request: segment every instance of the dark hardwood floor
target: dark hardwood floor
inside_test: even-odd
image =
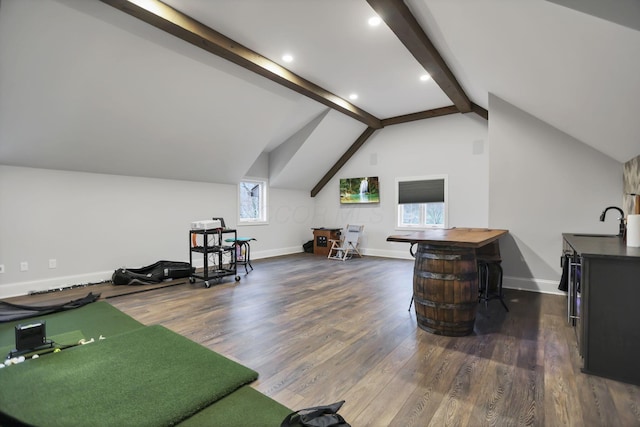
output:
[[[38,304],[44,301],[65,301],[99,291],[108,302],[145,324],[161,324],[259,372],[255,388],[293,409],[347,400],[340,412],[353,426],[503,426],[520,425],[543,426],[640,426],[640,387],[581,373],[575,337],[565,318],[565,297],[505,289],[510,312],[506,313],[498,301],[491,301],[488,308],[480,305],[474,334],[466,337],[447,337],[430,334],[417,327],[414,310],[407,312],[412,293],[413,265],[412,261],[369,257],[340,262],[306,253],[253,261],[255,269],[236,283],[231,276],[207,290],[200,281],[192,285],[184,281],[177,285],[123,296],[116,294],[148,289],[144,287],[120,287],[104,284],[54,293],[14,298],[9,301]]]

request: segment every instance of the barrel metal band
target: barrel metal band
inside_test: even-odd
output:
[[[418,297],[414,295],[414,299],[415,303],[421,305],[435,308],[450,309],[472,309],[478,306],[477,301],[470,302],[466,303],[444,303],[436,302]]]
[[[429,279],[444,280],[453,281],[457,280],[462,281],[471,281],[477,279],[477,271],[462,273],[453,274],[451,273],[437,273],[425,271],[416,271],[415,275],[422,278]]]
[[[471,261],[475,259],[475,253],[465,253],[455,252],[451,253],[435,252],[418,252],[419,258],[424,259],[450,261],[467,260]]]
[[[475,319],[467,321],[451,322],[430,319],[420,315],[421,314],[417,314],[417,319],[419,323],[433,325],[449,327],[457,327],[455,328],[466,327],[472,329],[475,323]]]

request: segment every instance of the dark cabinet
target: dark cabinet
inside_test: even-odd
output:
[[[565,234],[565,253],[567,246],[573,249],[579,288],[577,302],[579,309],[574,312],[576,319],[575,323],[580,353],[583,359],[583,372],[640,385],[640,251],[630,248],[627,254],[626,246],[620,239],[613,237],[593,237],[597,241],[589,243]],[[568,305],[572,305],[571,298]],[[574,307],[576,302],[574,295]]]
[[[584,361],[583,371],[640,385],[640,264],[638,260],[612,258],[584,257],[583,266],[581,324],[582,322],[582,354]]]

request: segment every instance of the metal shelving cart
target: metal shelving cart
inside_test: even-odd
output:
[[[201,272],[195,271],[189,278],[190,283],[194,283],[198,279],[202,280],[208,289],[211,285],[211,281],[215,280],[219,283],[223,277],[230,276],[235,276],[235,282],[239,281],[240,277],[237,273],[237,266],[236,249],[235,245],[224,245],[223,235],[233,235],[234,240],[238,237],[235,229],[227,229],[217,228],[215,229],[196,229],[189,230],[189,241],[190,249],[189,254],[190,266],[194,269],[193,258],[195,252],[203,255],[203,269]]]

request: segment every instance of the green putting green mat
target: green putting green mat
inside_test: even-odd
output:
[[[247,385],[246,385],[198,413],[179,424],[179,427],[209,427],[213,426],[226,427],[279,427],[285,418],[292,410],[282,405]]]
[[[40,426],[156,426],[174,425],[257,378],[257,373],[161,326],[155,325],[139,328],[92,343],[63,350],[0,369],[0,411],[29,424]]]
[[[15,344],[15,326],[19,324],[27,324],[42,320],[46,321],[46,330],[48,338],[74,331],[79,331],[88,341],[92,338],[98,340],[99,336],[109,337],[124,332],[145,326],[144,325],[104,301],[98,301],[76,309],[4,323],[0,323],[0,348],[10,347],[11,350]],[[0,358],[4,358],[5,354],[0,353]]]

